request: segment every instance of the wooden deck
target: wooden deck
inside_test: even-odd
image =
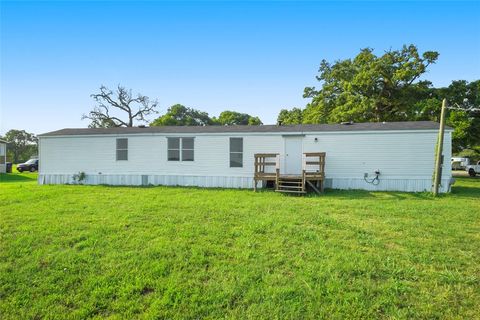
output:
[[[276,153],[255,154],[254,192],[257,190],[257,185],[259,181],[266,182],[271,181],[274,183],[276,192],[295,194],[306,194],[310,189],[319,194],[323,193],[324,185],[325,152],[319,153],[303,153],[302,172],[296,175],[280,173],[280,155]]]

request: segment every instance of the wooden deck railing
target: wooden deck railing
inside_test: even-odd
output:
[[[255,167],[254,176],[254,189],[256,192],[257,186],[257,181],[263,181],[274,180],[278,186],[278,182],[280,173],[280,155],[277,153],[263,153],[259,154],[254,154],[254,169]],[[274,167],[274,170],[271,171],[267,169]]]
[[[303,153],[302,174],[302,180],[305,189],[307,183],[318,193],[322,193],[324,188],[325,170],[325,160],[326,152],[318,152],[314,153]]]

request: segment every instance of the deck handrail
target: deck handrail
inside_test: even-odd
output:
[[[258,153],[254,155],[254,190],[256,190],[258,180],[263,181],[274,180],[278,183],[280,172],[280,155],[277,153]],[[275,168],[274,172],[265,172],[266,167],[270,166]],[[268,158],[275,158],[274,162],[271,160],[267,161]]]
[[[302,164],[302,171],[306,172],[307,174],[309,173],[324,174],[325,166],[325,159],[326,153],[324,152],[311,152],[307,153],[303,153]],[[318,165],[318,168],[313,169],[313,171],[308,167],[313,165]],[[315,158],[316,159],[311,159],[311,158]]]

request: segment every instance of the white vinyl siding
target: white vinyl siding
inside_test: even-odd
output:
[[[117,139],[116,140],[116,160],[119,161],[128,160],[128,139],[126,138],[119,138]]]
[[[81,171],[94,174],[139,174],[219,176],[253,177],[254,167],[254,153],[267,153],[282,152],[284,144],[282,136],[243,136],[243,168],[230,168],[229,139],[232,135],[227,136],[213,135],[196,136],[194,144],[195,152],[194,157],[195,161],[180,162],[167,160],[168,136],[163,135],[131,135],[129,139],[129,161],[112,162],[115,158],[115,150],[110,146],[115,145],[116,136],[96,136],[86,137],[82,136],[62,137],[40,137],[41,172],[52,174],[56,173],[67,174],[73,174]]]
[[[230,138],[230,167],[243,167],[243,138],[232,138],[234,137]]]

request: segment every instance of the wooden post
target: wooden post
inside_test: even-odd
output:
[[[307,162],[307,157],[305,153],[303,154],[302,155],[302,191],[305,192],[306,190],[306,180]]]
[[[446,99],[443,99],[440,120],[440,124],[438,136],[436,155],[435,166],[434,176],[433,195],[437,196],[439,190],[439,186],[441,181],[441,176],[442,154],[443,150],[444,130],[444,125],[445,111],[447,102]]]
[[[258,156],[254,155],[254,192],[258,191],[257,190],[257,176],[258,170],[257,157]]]
[[[278,190],[279,190],[279,186],[280,168],[280,156],[281,155],[277,154],[275,160],[276,164],[275,165],[275,189]]]

